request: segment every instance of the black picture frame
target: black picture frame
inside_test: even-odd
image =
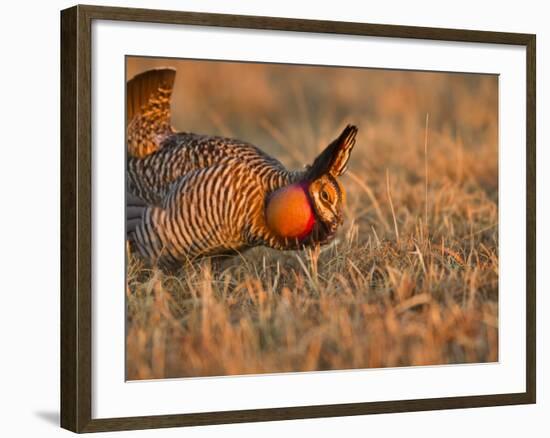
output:
[[[61,426],[75,432],[89,432],[248,422],[432,410],[536,403],[536,255],[535,238],[536,216],[536,154],[535,150],[536,128],[535,123],[536,101],[536,35],[526,34],[325,21],[267,17],[88,6],[78,5],[61,12]],[[92,419],[92,315],[91,276],[92,218],[91,195],[92,167],[91,144],[91,25],[93,20],[104,20],[260,29],[449,41],[517,45],[526,47],[526,115],[527,175],[526,214],[527,225],[526,246],[526,392],[517,393],[312,406],[136,417]]]

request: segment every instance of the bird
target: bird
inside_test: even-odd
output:
[[[130,247],[148,263],[173,267],[205,257],[236,255],[250,248],[263,246],[278,250],[297,250],[329,243],[344,220],[345,190],[339,178],[346,171],[358,130],[356,126],[348,125],[311,163],[298,170],[289,170],[278,160],[251,143],[235,139],[174,130],[171,121],[171,99],[176,73],[174,68],[156,68],[137,75],[126,83],[126,133],[127,147],[126,188],[126,234]]]

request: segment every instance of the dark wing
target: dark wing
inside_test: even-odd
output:
[[[128,154],[133,157],[142,158],[158,150],[166,138],[173,133],[171,122],[170,102],[176,73],[174,69],[163,68],[147,71],[136,76],[127,82],[127,109],[126,113]]]
[[[248,165],[252,173],[264,169],[262,175],[266,178],[275,175],[290,177],[282,164],[253,145],[234,139],[186,133],[177,133],[169,136],[164,142],[161,149],[141,159],[130,157],[127,161],[127,185],[129,192],[151,204],[160,205],[171,185],[190,172],[214,166],[221,166],[232,165],[238,162]]]
[[[127,228],[128,238],[144,258],[154,263],[176,265],[199,256],[221,254],[238,249],[244,245],[240,234],[247,216],[239,208],[246,209],[246,203],[241,202],[243,194],[234,183],[234,174],[242,174],[245,166],[215,166],[193,170],[174,183],[164,198],[161,206],[151,205],[139,211],[139,199],[135,205],[127,205]]]
[[[349,159],[356,140],[356,136],[358,129],[352,125],[348,125],[342,132],[339,137],[332,142],[315,160],[311,166],[306,172],[306,179],[313,180],[325,174],[329,173],[335,177],[342,175],[346,170]]]

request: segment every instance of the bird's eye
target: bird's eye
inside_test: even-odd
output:
[[[327,192],[328,191],[322,190],[320,193],[321,199],[325,201],[329,201],[329,196]]]

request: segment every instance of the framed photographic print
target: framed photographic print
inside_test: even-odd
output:
[[[523,34],[86,6],[76,6],[61,12],[61,85],[62,155],[61,426],[77,432],[135,429],[535,403],[535,35]]]

